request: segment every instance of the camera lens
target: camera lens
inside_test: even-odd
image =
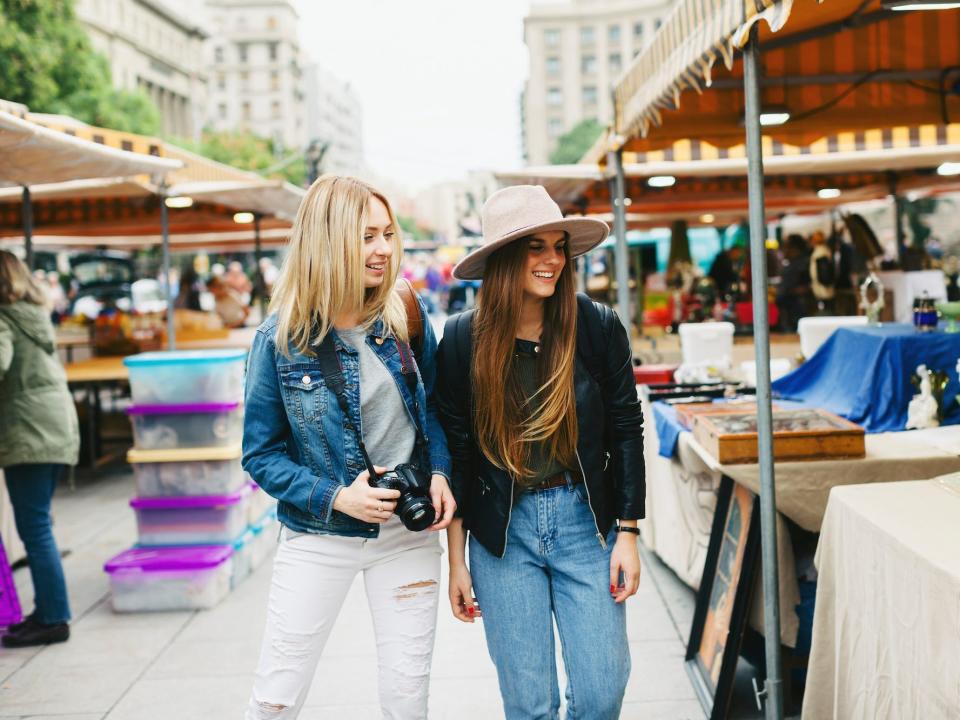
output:
[[[401,498],[396,511],[404,526],[410,531],[421,531],[434,524],[436,517],[435,509],[431,503],[425,499],[411,494],[405,493]]]

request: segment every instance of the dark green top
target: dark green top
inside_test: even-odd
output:
[[[528,398],[532,397],[538,388],[536,367],[538,344],[533,342],[517,339],[515,345],[515,361],[513,365],[513,371],[523,390],[524,397]],[[531,451],[529,456],[528,467],[533,471],[533,475],[518,480],[518,484],[522,487],[528,487],[567,469],[555,458],[549,454],[547,441],[541,441],[531,444]]]

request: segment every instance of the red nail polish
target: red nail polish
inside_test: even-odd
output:
[[[473,615],[475,611],[473,607],[468,607],[467,610],[468,614]]]
[[[610,586],[610,591],[612,595],[615,591],[615,587],[612,583]]]

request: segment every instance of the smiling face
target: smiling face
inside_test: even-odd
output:
[[[388,211],[384,203],[376,197],[370,197],[367,206],[367,222],[363,237],[364,275],[364,288],[371,288],[377,287],[382,284],[394,249],[395,231]]]
[[[562,231],[539,232],[527,240],[527,254],[523,271],[523,288],[525,299],[534,300],[543,300],[550,297],[554,294],[557,282],[567,262],[566,253],[567,238]]]

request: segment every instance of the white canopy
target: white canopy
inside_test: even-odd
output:
[[[0,110],[0,186],[26,186],[94,178],[148,175],[159,177],[183,165],[180,161],[116,149],[78,138],[59,131],[51,130]]]
[[[216,203],[240,210],[252,212],[267,216],[275,216],[292,221],[305,194],[304,190],[288,182],[277,180],[260,179],[247,181],[207,181],[178,183],[169,188],[168,196],[186,196],[198,201]]]

